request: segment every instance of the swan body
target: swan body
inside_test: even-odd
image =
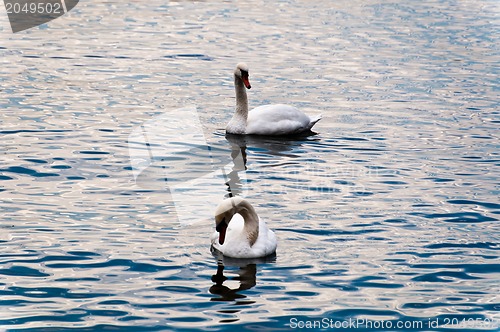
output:
[[[215,212],[216,230],[211,237],[212,247],[220,252],[225,256],[235,258],[255,258],[264,257],[275,253],[277,246],[277,240],[273,231],[268,228],[265,222],[258,217],[254,209],[250,203],[240,197],[233,197],[223,201],[218,207]]]
[[[265,105],[254,108],[249,112],[246,129],[246,134],[267,135],[288,135],[299,134],[310,130],[315,123],[321,119],[321,117],[312,118],[302,112],[293,106],[281,104],[274,104],[272,105]]]
[[[236,110],[233,117],[226,127],[227,134],[270,135],[294,135],[310,131],[315,124],[321,119],[321,115],[313,117],[308,116],[296,108],[292,106],[280,104],[266,105],[258,107],[248,111],[248,100],[245,88],[250,89],[248,69],[247,64],[241,63],[237,65],[234,73],[234,77],[236,97]]]

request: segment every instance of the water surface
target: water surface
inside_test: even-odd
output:
[[[366,320],[356,330],[375,330],[372,324],[393,324],[377,330],[498,330],[499,256],[499,73],[498,2],[484,0],[469,2],[437,1],[409,2],[285,1],[273,4],[253,0],[237,5],[226,2],[81,2],[69,14],[40,27],[12,35],[4,17],[1,48],[0,211],[0,329],[8,331],[94,331],[110,329],[136,331],[266,329],[288,330],[326,318],[334,324]],[[196,147],[179,152],[176,161],[187,170],[174,169],[177,175],[191,177],[209,162],[226,165],[238,186],[277,235],[280,244],[276,257],[263,261],[217,261],[210,251],[209,238],[214,226],[210,217],[203,222],[180,223],[165,174],[172,159],[155,160],[143,178],[135,179],[130,153],[142,147],[130,143],[130,134],[144,123],[162,117],[183,121],[178,109],[195,106],[210,153]],[[323,113],[314,136],[297,139],[230,139],[221,134],[234,109],[233,68],[241,60],[250,66],[249,104],[291,103],[311,114]],[[215,182],[197,186],[198,191],[223,197],[229,193],[223,176],[214,176]],[[181,134],[168,142],[186,146],[186,136]],[[235,161],[239,153],[245,156],[243,165]],[[192,202],[202,201],[205,195],[200,193]]]

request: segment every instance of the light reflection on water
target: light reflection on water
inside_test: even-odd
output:
[[[2,222],[0,236],[0,329],[50,330],[122,328],[137,331],[179,329],[233,329],[236,324],[286,329],[292,317],[300,320],[328,318],[338,321],[356,318],[427,322],[431,319],[498,318],[498,172],[498,35],[498,3],[486,0],[467,3],[432,2],[284,2],[272,4],[251,0],[239,5],[213,2],[80,3],[71,13],[42,28],[12,35],[2,24],[1,109],[0,185]],[[134,180],[127,141],[134,128],[160,115],[179,116],[175,111],[188,105],[196,105],[213,158],[234,169],[228,174],[277,233],[279,245],[275,261],[218,263],[208,248],[214,221],[180,225],[163,173],[168,162],[153,164],[144,182]],[[239,60],[250,64],[250,106],[288,102],[311,114],[323,113],[316,135],[293,140],[223,137],[222,129],[233,113],[232,69]],[[181,157],[193,170],[203,164],[203,154],[195,149]],[[222,178],[220,187],[202,186],[199,192],[228,194]],[[245,165],[231,162],[240,151]],[[428,330],[445,330],[443,325]]]

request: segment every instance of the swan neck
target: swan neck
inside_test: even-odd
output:
[[[234,79],[236,96],[236,113],[235,115],[241,116],[245,121],[246,122],[248,114],[248,101],[247,96],[246,89],[241,78],[240,78],[235,75]]]
[[[251,247],[255,243],[258,237],[259,233],[259,219],[254,209],[251,205],[246,202],[242,202],[239,206],[238,213],[243,217],[245,225],[243,226]]]

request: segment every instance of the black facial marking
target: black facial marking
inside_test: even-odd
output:
[[[244,70],[240,70],[241,72],[242,77],[244,77],[248,78],[249,76],[249,75],[248,71]]]
[[[219,232],[223,229],[222,228],[227,226],[225,219],[226,218],[223,218],[220,223],[216,226],[216,231]]]

